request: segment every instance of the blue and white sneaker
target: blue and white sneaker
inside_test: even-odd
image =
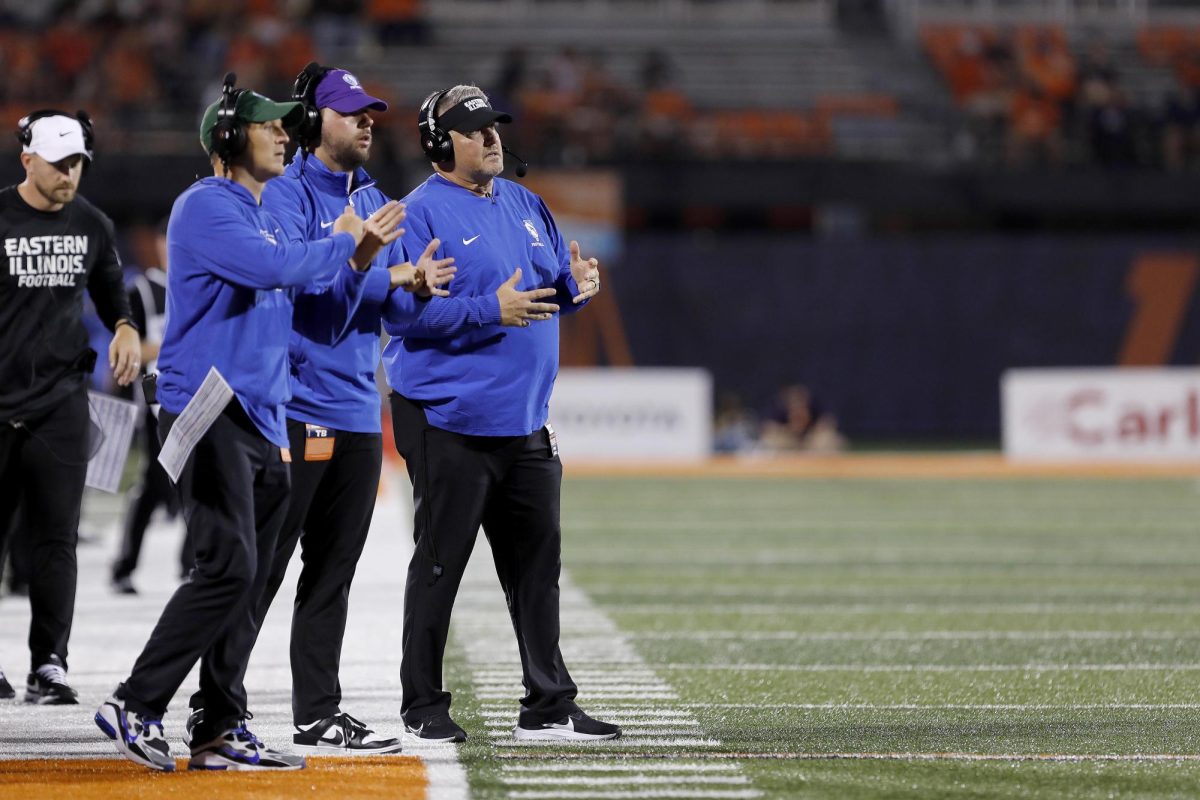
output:
[[[160,771],[170,772],[175,770],[175,761],[170,755],[161,720],[144,717],[126,709],[123,700],[118,700],[115,695],[101,705],[94,718],[97,725],[115,744],[117,752],[132,762]]]
[[[226,770],[243,771],[266,770],[299,770],[306,766],[305,757],[277,752],[267,747],[243,724],[229,730],[217,738],[204,744],[192,746],[189,770]]]

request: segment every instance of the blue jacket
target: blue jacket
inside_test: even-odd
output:
[[[380,396],[374,379],[380,356],[379,344],[381,307],[389,294],[390,278],[386,267],[408,261],[400,239],[382,249],[364,275],[362,288],[351,287],[355,294],[348,296],[329,284],[311,287],[296,298],[288,351],[292,397],[286,409],[289,418],[342,430],[369,433],[380,432]],[[389,201],[361,167],[353,173],[333,172],[315,156],[303,162],[299,150],[283,177],[269,182],[263,193],[263,204],[278,221],[291,242],[319,241],[331,235],[332,223],[350,204],[364,220]]]
[[[403,239],[408,253],[421,253],[433,237],[442,241],[437,258],[454,257],[457,273],[449,286],[451,298],[434,298],[414,311],[414,300],[394,294],[385,308],[384,327],[393,338],[384,350],[384,363],[391,388],[424,406],[428,422],[435,427],[463,434],[485,436],[527,435],[546,424],[550,396],[558,370],[559,337],[558,318],[532,323],[528,328],[501,327],[496,291],[518,266],[523,270],[518,290],[553,287],[558,293],[553,299],[564,313],[582,308],[570,300],[580,292],[571,274],[569,250],[543,200],[522,186],[497,177],[491,198],[481,197],[435,173],[404,199],[408,209]]]
[[[249,190],[226,178],[206,177],[185,190],[174,203],[167,228],[168,265],[167,320],[159,360],[158,399],[166,410],[178,415],[198,389],[211,367],[215,366],[230,385],[243,408],[266,439],[281,447],[288,447],[284,406],[290,395],[287,377],[287,344],[292,314],[292,293],[288,289],[338,275],[345,281],[357,280],[352,269],[345,265],[355,248],[354,237],[344,233],[313,243],[291,244],[271,215],[257,204]]]

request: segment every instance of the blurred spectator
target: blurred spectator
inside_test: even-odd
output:
[[[1093,156],[1097,163],[1107,166],[1133,166],[1137,161],[1136,145],[1134,140],[1135,130],[1134,113],[1129,106],[1126,93],[1119,88],[1109,94],[1108,101],[1093,111],[1091,117],[1090,134]]]
[[[386,47],[401,45],[421,45],[429,39],[429,27],[424,17],[424,5],[422,0],[367,0],[366,16],[376,28],[379,45]]]
[[[526,50],[521,47],[510,47],[502,56],[500,67],[493,88],[493,96],[496,108],[516,108],[520,96],[528,76],[528,56]]]
[[[1060,125],[1062,118],[1060,105],[1037,84],[1029,83],[1014,92],[1010,114],[1008,149],[1008,163],[1013,166],[1024,166],[1032,162],[1042,165],[1056,164],[1060,161],[1062,150]]]
[[[753,415],[744,405],[740,396],[734,392],[724,392],[718,400],[714,424],[714,436],[713,443],[714,451],[720,453],[733,453],[749,451],[755,449],[757,437],[757,422]]]
[[[779,392],[771,412],[763,424],[760,443],[764,449],[776,451],[837,452],[845,447],[845,440],[838,431],[836,417],[822,409],[806,386],[796,384],[783,387]]]
[[[1185,168],[1200,152],[1200,132],[1198,128],[1200,117],[1197,110],[1195,93],[1185,96],[1178,92],[1170,92],[1164,99],[1159,120],[1161,143],[1161,156],[1163,164],[1169,170],[1176,171]]]
[[[642,155],[663,156],[680,153],[680,141],[685,141],[687,129],[692,121],[693,109],[690,100],[675,83],[673,69],[666,55],[661,51],[654,50],[645,55],[640,73],[641,77],[640,124],[638,150]]]
[[[312,29],[317,48],[322,54],[341,53],[355,54],[364,37],[364,20],[362,14],[362,0],[312,0]],[[334,58],[331,54],[325,58]]]
[[[155,511],[161,506],[172,520],[178,515],[178,496],[158,459],[160,450],[157,420],[157,405],[147,403],[140,389],[134,396],[141,404],[142,420],[139,438],[142,454],[139,483],[129,492],[120,547],[111,572],[111,586],[114,592],[125,595],[137,595],[132,579],[139,561],[145,532]],[[147,266],[136,275],[129,290],[130,308],[141,335],[141,362],[145,375],[157,373],[157,359],[165,326],[167,253],[166,220],[162,221],[154,235],[154,260],[150,262],[159,266]],[[186,578],[196,560],[190,538],[185,530],[179,559],[180,576]]]

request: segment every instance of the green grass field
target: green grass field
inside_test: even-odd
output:
[[[1200,599],[1200,481],[1189,479],[876,480],[573,478],[564,487],[564,567],[677,698],[587,705],[645,713],[691,712],[708,743],[680,746],[622,740],[602,748],[518,748],[510,742],[471,741],[462,751],[474,797],[889,797],[1197,797],[1200,789]],[[735,778],[673,795],[670,779],[648,782],[671,762]],[[463,692],[455,700],[461,722],[479,725],[486,705]],[[460,681],[471,681],[460,654],[452,664]],[[571,769],[577,763],[603,771]]]

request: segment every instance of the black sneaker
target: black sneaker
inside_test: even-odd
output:
[[[119,595],[138,595],[138,591],[133,584],[130,576],[127,575],[113,578],[110,585],[113,592]]]
[[[24,702],[32,704],[47,705],[78,704],[77,693],[66,682],[66,671],[62,660],[56,655],[52,654],[47,662],[41,665],[28,675]]]
[[[204,711],[201,707],[200,709],[193,709],[185,721],[183,743],[190,748],[192,744],[195,728],[203,722],[204,716]],[[247,711],[247,719],[252,718],[251,714]]]
[[[2,669],[0,669],[0,699],[10,699],[14,698],[16,694],[14,689],[10,682],[7,679]]]
[[[146,718],[125,709],[124,700],[118,700],[115,693],[96,712],[94,719],[99,728],[114,742],[118,753],[133,762],[158,771],[174,771],[175,763],[169,752],[169,746],[166,741],[161,720]]]
[[[191,747],[191,757],[188,769],[194,770],[264,771],[268,770],[287,771],[303,769],[306,765],[305,757],[275,751],[259,741],[255,735],[248,730],[243,722],[236,727],[226,731],[214,739],[201,745]]]
[[[380,736],[366,727],[363,722],[343,712],[308,724],[297,725],[298,733],[294,734],[293,741],[299,750],[333,751],[349,753],[376,754],[396,753],[402,750],[402,744],[400,739]]]
[[[407,734],[422,741],[429,742],[464,742],[468,738],[465,730],[452,720],[448,714],[441,714],[420,719],[417,724],[406,723],[405,729]]]
[[[558,721],[528,726],[519,724],[513,730],[514,738],[520,740],[545,741],[590,741],[616,739],[623,734],[618,726],[593,719],[581,711],[575,711]]]

